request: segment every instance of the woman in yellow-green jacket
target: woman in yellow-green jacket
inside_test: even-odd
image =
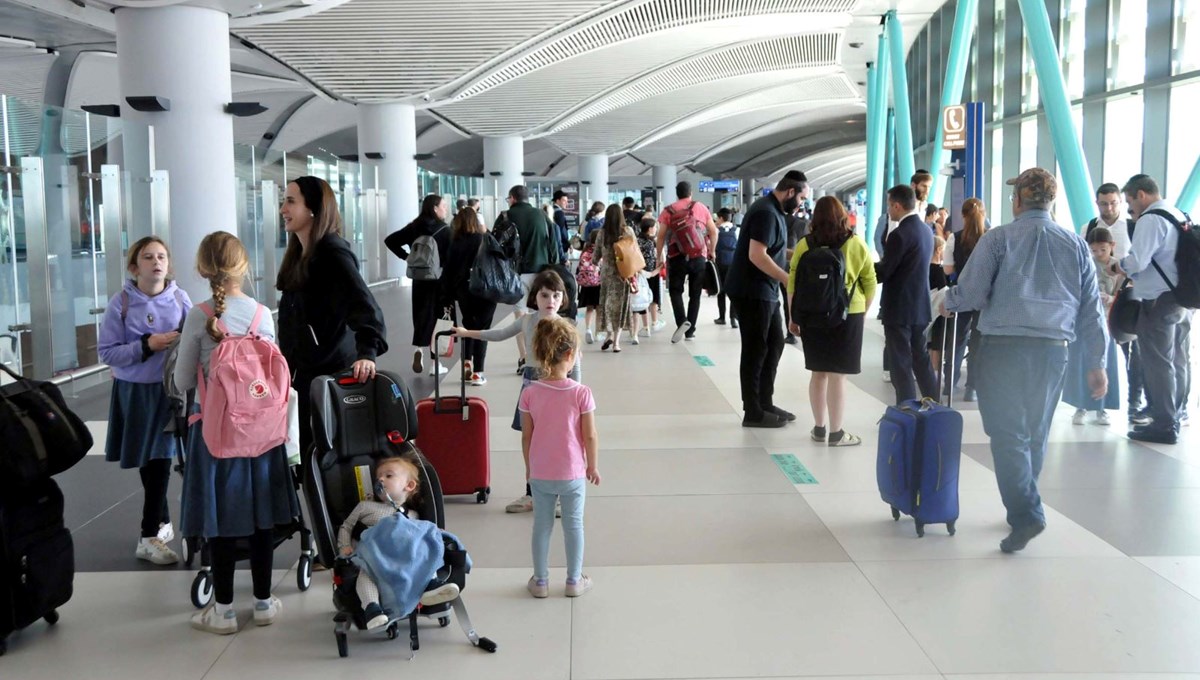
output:
[[[846,209],[836,197],[826,196],[817,201],[810,225],[810,235],[797,243],[791,262],[788,289],[789,307],[796,292],[796,273],[801,257],[812,247],[838,248],[842,252],[846,267],[845,286],[850,295],[848,314],[845,321],[833,328],[806,327],[793,318],[789,331],[801,337],[806,369],[811,372],[809,395],[815,423],[811,435],[815,441],[828,442],[828,446],[853,446],[861,444],[861,437],[844,432],[842,425],[845,401],[845,375],[861,373],[861,355],[866,312],[873,301],[877,286],[874,264],[867,245],[863,239],[854,235]]]

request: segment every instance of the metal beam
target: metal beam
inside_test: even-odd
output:
[[[933,117],[937,122],[934,127],[934,140],[929,167],[934,176],[933,185],[930,195],[931,199],[940,200],[945,180],[939,171],[944,161],[944,152],[942,148],[944,137],[941,109],[962,102],[967,65],[971,55],[970,50],[978,12],[978,0],[958,0],[955,12],[949,52],[941,96],[941,106]]]
[[[894,97],[896,136],[897,169],[900,177],[910,177],[915,173],[914,148],[909,93],[905,65],[905,59],[903,29],[895,10],[889,10],[886,25],[890,50],[891,78]]]

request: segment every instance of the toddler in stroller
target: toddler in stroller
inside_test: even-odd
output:
[[[496,644],[475,634],[461,596],[471,564],[465,549],[456,537],[442,530],[445,525],[440,483],[432,466],[408,440],[416,437],[415,405],[403,380],[390,372],[381,371],[363,384],[347,375],[317,377],[311,385],[313,447],[307,452],[305,484],[320,559],[334,571],[335,635],[340,656],[347,657],[349,628],[374,631],[384,627],[390,640],[398,636],[401,619],[409,622],[411,650],[419,649],[418,622],[420,618],[436,618],[441,626],[448,626],[452,611],[473,646],[494,653]],[[392,563],[379,573],[373,570],[367,548]],[[344,548],[354,539],[359,540],[352,558],[346,557]],[[366,574],[376,588],[359,588],[359,580]],[[428,566],[413,571],[415,561],[434,566]],[[381,484],[372,484],[372,467]],[[414,560],[411,552],[419,548],[421,557]],[[401,578],[400,587],[395,589],[394,577]],[[408,594],[396,598],[396,589]]]

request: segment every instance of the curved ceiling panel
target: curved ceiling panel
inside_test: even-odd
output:
[[[353,105],[342,102],[332,102],[315,97],[301,107],[286,121],[268,148],[287,151],[299,148],[311,142],[343,129],[357,127],[357,111]]]
[[[785,121],[791,124],[798,116],[821,104],[812,102],[799,102],[780,107],[773,107],[748,112],[742,115],[694,127],[637,150],[638,157],[649,164],[684,164],[693,160],[704,149],[721,143],[728,139],[741,138],[748,132]],[[812,120],[811,114],[805,120]]]

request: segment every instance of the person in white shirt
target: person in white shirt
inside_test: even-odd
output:
[[[928,171],[920,169],[911,177],[910,184],[916,194],[917,202],[916,213],[920,216],[924,216],[928,203],[928,195],[932,186],[933,177]],[[885,241],[887,237],[898,225],[899,221],[891,220],[886,211],[878,220],[874,236],[877,252],[882,255]]]
[[[1112,233],[1115,243],[1113,256],[1119,260],[1123,258],[1129,254],[1131,239],[1128,220],[1123,215],[1123,203],[1120,189],[1115,183],[1103,183],[1096,192],[1096,204],[1099,210],[1099,217],[1091,219],[1087,227],[1085,238],[1094,229],[1099,226],[1106,227]]]

